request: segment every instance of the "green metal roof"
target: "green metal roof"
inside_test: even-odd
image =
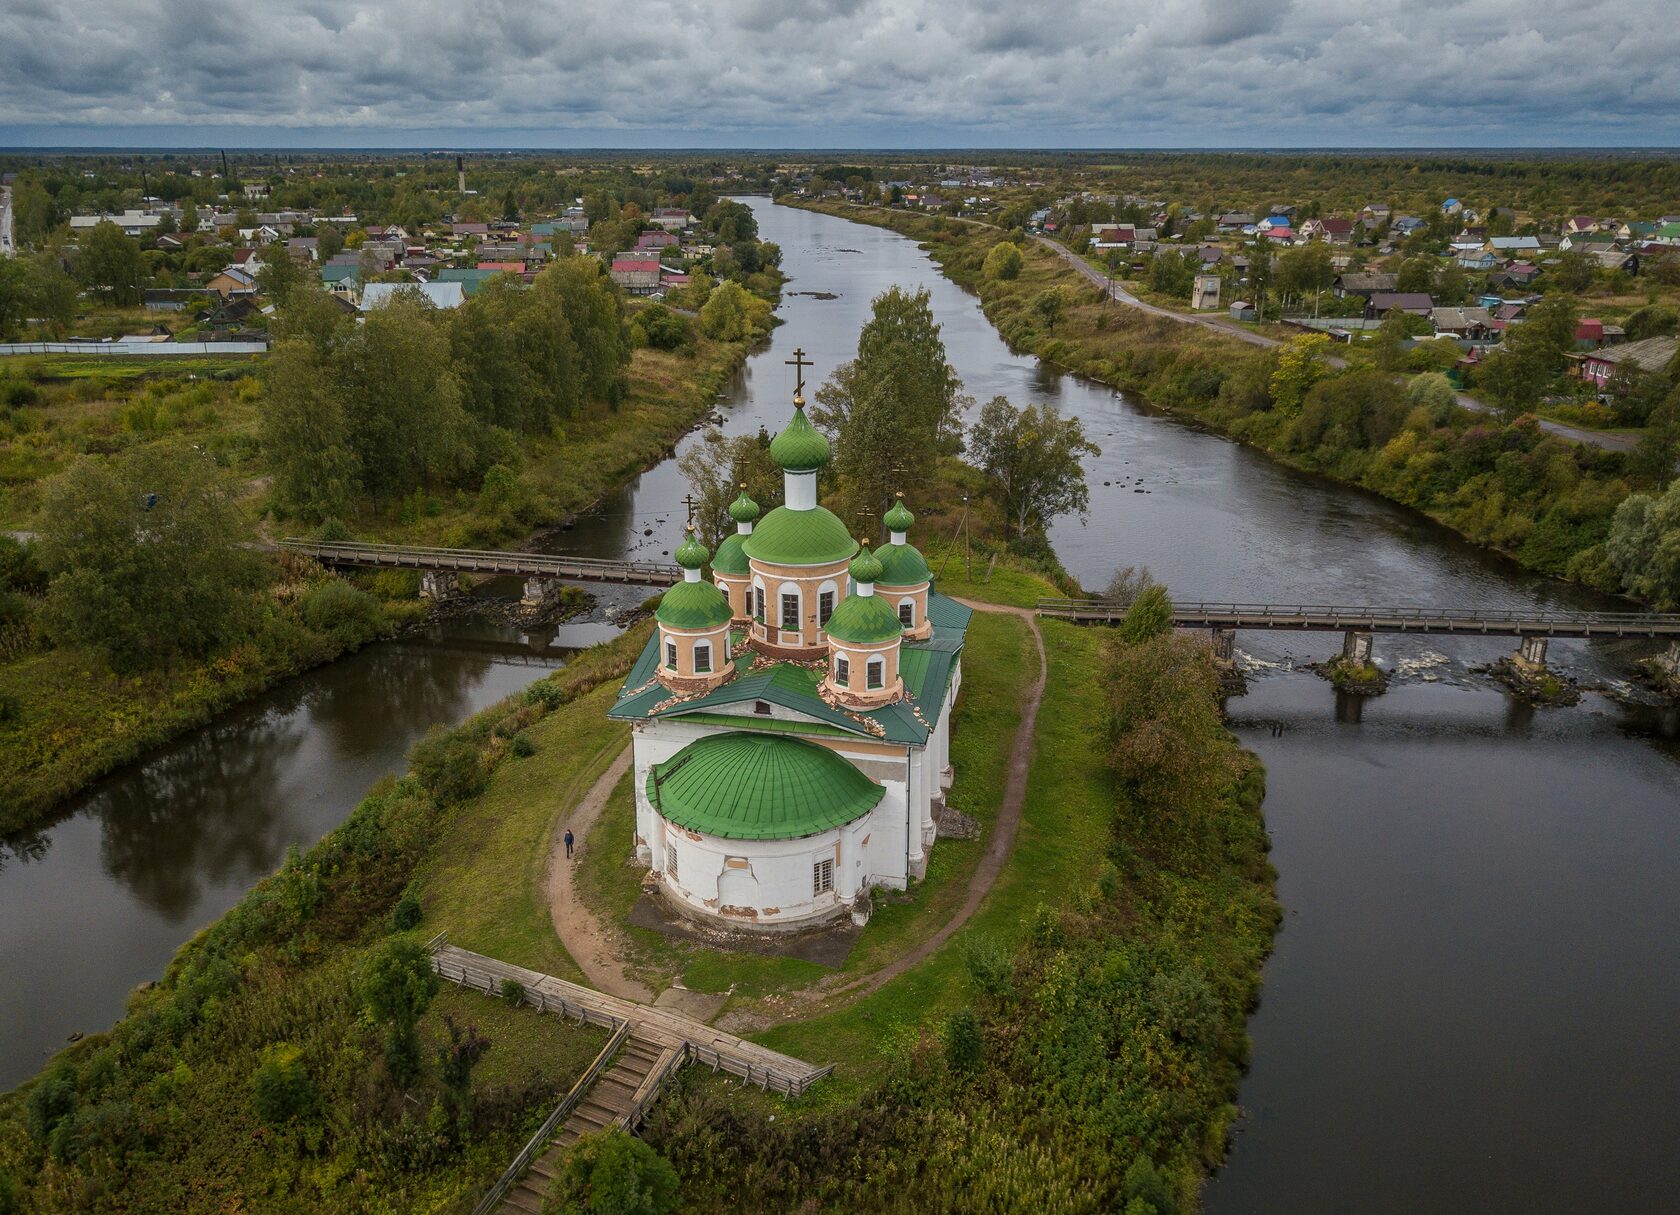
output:
[[[836,753],[821,746],[791,738],[730,731],[697,739],[664,763],[654,765],[646,781],[647,796],[662,817],[679,826],[711,836],[730,839],[792,839],[814,834],[857,820],[882,800],[885,790]]]
[[[770,446],[770,454],[773,461],[786,471],[816,471],[827,465],[831,457],[830,447],[827,440],[809,421],[802,406],[796,403],[795,415],[786,427],[775,437]]]
[[[896,587],[914,586],[931,581],[932,574],[922,554],[914,547],[908,544],[887,544],[876,550],[875,555],[883,570],[877,580],[880,585]]]
[[[840,641],[867,645],[889,641],[901,635],[902,625],[895,609],[881,598],[874,595],[865,596],[854,593],[844,598],[835,609],[825,627],[827,634]]]
[[[350,264],[322,265],[320,273],[323,283],[333,283],[359,279],[359,266]]]
[[[727,623],[732,617],[732,612],[723,593],[712,583],[704,581],[691,583],[684,580],[665,592],[655,613],[657,621],[675,628],[697,630]]]
[[[838,517],[823,507],[795,511],[780,505],[769,512],[744,541],[744,550],[750,558],[774,564],[797,566],[819,565],[850,559],[859,547]]]
[[[873,556],[866,544],[849,565],[848,572],[855,583],[871,584],[877,580],[881,572],[880,562]]]
[[[730,575],[744,576],[749,573],[749,563],[743,547],[745,536],[737,533],[728,536],[720,544],[711,564],[714,572]]]
[[[709,555],[704,545],[700,543],[691,524],[687,531],[685,540],[674,553],[674,558],[677,564],[685,569],[698,569],[704,566]]]
[[[749,497],[743,487],[740,496],[729,505],[728,512],[737,523],[751,523],[757,519],[761,512],[757,503]]]
[[[914,522],[914,516],[905,505],[900,494],[892,508],[888,511],[883,520],[889,531],[906,532]]]
[[[657,681],[661,642],[653,635],[626,678],[609,716],[618,720],[644,721],[655,718],[680,718],[717,724],[712,719],[746,704],[750,713],[759,701],[799,714],[805,721],[796,724],[806,730],[809,722],[833,727],[855,736],[899,744],[923,744],[942,711],[950,689],[952,671],[962,651],[972,610],[934,591],[929,597],[928,616],[934,634],[928,641],[902,643],[900,651],[900,672],[907,694],[904,700],[867,709],[841,709],[823,700],[819,692],[823,671],[795,663],[774,661],[749,650],[735,654],[733,677],[697,699],[679,699]],[[755,715],[761,724],[779,720]]]

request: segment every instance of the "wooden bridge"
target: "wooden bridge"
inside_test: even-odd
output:
[[[620,998],[447,944],[442,932],[429,945],[433,971],[442,978],[499,997],[508,979],[520,985],[525,1005],[611,1030],[609,1041],[474,1210],[474,1215],[488,1215],[497,1210],[538,1215],[568,1148],[582,1136],[613,1127],[635,1131],[666,1084],[685,1064],[696,1063],[736,1075],[769,1091],[797,1097],[832,1071],[832,1065],[817,1067],[721,1031],[673,1011]]]
[[[1221,630],[1258,629],[1366,633],[1401,633],[1535,637],[1680,639],[1680,614],[1480,609],[1444,609],[1417,607],[1305,605],[1222,602],[1174,602],[1172,620],[1175,627]],[[1125,616],[1128,604],[1102,599],[1041,599],[1037,606],[1038,615],[1083,624],[1116,624]]]
[[[331,567],[412,569],[430,573],[456,572],[519,576],[528,579],[549,579],[666,587],[681,579],[683,572],[676,564],[575,557],[533,553],[394,545],[352,541],[322,541],[288,538],[279,542],[280,550],[309,557]]]

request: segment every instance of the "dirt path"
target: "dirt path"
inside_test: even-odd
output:
[[[830,990],[827,995],[855,998],[871,993],[923,962],[945,944],[970,919],[993,888],[1009,858],[1020,825],[1033,753],[1036,720],[1047,681],[1047,659],[1037,619],[1030,609],[957,600],[977,611],[1011,614],[1024,620],[1031,634],[1038,660],[1038,674],[1025,691],[1020,720],[1012,743],[1004,795],[985,850],[972,876],[965,900],[949,920],[909,952],[884,967],[854,981]]]
[[[617,757],[568,816],[557,824],[548,863],[547,890],[553,925],[562,945],[584,973],[589,985],[614,996],[643,1002],[652,1001],[654,993],[625,973],[621,951],[611,928],[601,922],[583,901],[576,888],[574,867],[584,854],[588,833],[599,817],[611,793],[630,768],[633,752],[627,744],[623,752]],[[565,856],[564,833],[568,828],[573,832],[575,860]]]

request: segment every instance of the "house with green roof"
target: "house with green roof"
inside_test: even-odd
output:
[[[784,473],[784,502],[765,513],[743,492],[729,509],[738,529],[710,555],[691,529],[675,556],[685,575],[655,610],[658,628],[622,685],[609,716],[632,723],[637,859],[652,871],[659,896],[675,912],[705,922],[764,931],[795,930],[842,918],[867,919],[871,889],[897,888],[924,874],[951,783],[950,725],[971,609],[938,593],[921,554],[907,543],[913,517],[901,500],[886,519],[893,541],[874,553],[817,501],[817,475],[830,459],[828,441],[806,418],[797,394],[794,416],[772,443],[771,454]]]

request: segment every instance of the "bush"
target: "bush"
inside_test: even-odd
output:
[[[678,1207],[678,1176],[671,1164],[648,1144],[619,1130],[611,1130],[583,1138],[570,1152],[561,1175],[556,1179],[546,1211],[554,1215],[667,1215]]]
[[[423,910],[416,891],[411,884],[402,894],[393,906],[389,915],[389,923],[392,931],[399,932],[410,930],[418,925],[423,917]]]
[[[968,942],[964,951],[965,965],[978,990],[988,996],[1000,998],[1008,994],[1012,985],[1012,969],[1010,956],[991,936],[975,934]]]
[[[528,734],[521,732],[513,737],[510,743],[510,753],[517,758],[526,758],[535,754],[536,748],[534,743]]]
[[[690,328],[687,320],[662,304],[654,304],[644,309],[637,317],[636,323],[645,334],[649,345],[661,350],[676,350],[690,342]]]
[[[1141,590],[1128,608],[1119,627],[1119,634],[1127,643],[1137,644],[1164,633],[1171,628],[1173,605],[1166,588],[1154,583]]]
[[[37,404],[40,399],[40,392],[36,385],[26,380],[8,381],[0,389],[0,404],[8,408],[22,407]]]
[[[952,1014],[947,1021],[945,1039],[945,1053],[947,1065],[955,1072],[969,1072],[978,1068],[981,1062],[983,1047],[982,1033],[978,1019],[971,1010],[963,1009]]]
[[[317,530],[315,539],[324,543],[334,543],[346,541],[352,538],[349,530],[344,523],[336,518],[327,518]]]
[[[302,1060],[301,1050],[291,1043],[279,1042],[265,1048],[252,1081],[253,1104],[258,1117],[271,1128],[277,1128],[289,1122],[306,1117],[315,1103],[315,1090]]]
[[[375,598],[343,579],[332,578],[315,585],[306,595],[300,608],[304,623],[312,630],[330,635],[341,645],[351,646],[365,643],[378,635],[384,626],[383,612]]]
[[[512,1005],[519,1006],[524,1002],[526,991],[524,985],[517,980],[510,977],[503,980],[500,986],[500,994],[503,1000]]]
[[[487,778],[483,761],[476,746],[470,740],[434,727],[423,740],[415,745],[409,756],[411,769],[422,785],[438,802],[446,804],[463,801],[482,791]]]
[[[985,278],[1002,281],[1011,281],[1018,278],[1022,268],[1023,260],[1019,249],[1013,242],[1001,241],[992,247],[985,257],[982,267],[982,272]]]

